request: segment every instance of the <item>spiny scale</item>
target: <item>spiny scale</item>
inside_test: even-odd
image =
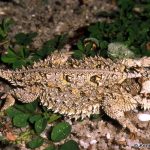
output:
[[[35,100],[39,97],[42,105],[47,107],[47,108],[65,115],[75,119],[82,118],[89,116],[94,113],[99,113],[100,107],[111,117],[117,120],[121,124],[125,127],[127,127],[132,131],[136,131],[136,128],[125,118],[124,113],[126,111],[133,110],[139,103],[143,108],[150,108],[144,105],[149,105],[149,101],[143,101],[143,99],[139,92],[136,93],[140,95],[138,99],[132,93],[129,89],[124,83],[126,82],[131,83],[127,80],[133,80],[132,84],[135,83],[135,78],[147,78],[149,75],[149,71],[147,68],[150,64],[150,58],[144,58],[137,60],[128,59],[124,60],[119,60],[115,62],[109,59],[105,59],[99,56],[84,58],[81,60],[77,60],[70,57],[73,52],[61,53],[56,52],[43,61],[35,62],[32,66],[25,68],[24,66],[22,69],[14,71],[6,70],[0,70],[0,77],[3,78],[9,82],[15,87],[7,93],[6,99],[7,103],[5,105],[2,109],[6,109],[14,104],[14,98],[16,98],[20,101],[24,103],[29,103]]]

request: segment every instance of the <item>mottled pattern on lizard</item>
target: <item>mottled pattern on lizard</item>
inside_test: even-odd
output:
[[[132,110],[138,106],[138,104],[143,105],[141,95],[135,95],[131,93],[124,84],[128,79],[149,78],[149,72],[148,68],[150,65],[150,58],[142,58],[138,60],[127,59],[114,62],[109,59],[105,59],[99,56],[84,58],[82,60],[78,60],[71,58],[71,52],[61,53],[56,52],[43,61],[35,62],[32,66],[18,70],[13,71],[9,70],[0,70],[0,77],[8,81],[13,85],[13,89],[6,93],[6,102],[2,109],[3,111],[15,103],[15,98],[24,103],[29,103],[35,100],[39,97],[42,105],[46,106],[48,109],[52,109],[54,112],[58,112],[72,118],[76,119],[85,117],[95,113],[99,113],[101,107],[111,118],[118,120],[117,121],[124,127],[128,127],[131,132],[136,132],[136,127],[124,116],[124,112]]]

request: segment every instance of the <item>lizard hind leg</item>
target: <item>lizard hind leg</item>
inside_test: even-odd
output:
[[[128,118],[126,118],[124,113],[127,111],[131,110],[135,108],[137,104],[136,100],[135,100],[131,97],[129,93],[125,93],[127,94],[125,95],[122,93],[112,91],[108,93],[108,90],[104,96],[102,103],[102,107],[106,114],[112,118],[113,119],[117,120],[124,128],[128,128],[132,133],[137,133],[137,129]]]
[[[45,59],[40,61],[41,62],[34,62],[33,67],[34,68],[39,68],[43,67],[45,68],[51,66],[53,67],[60,66],[64,65],[71,56],[73,53],[74,52],[69,51],[71,52],[61,52],[55,51],[54,53],[49,56]]]
[[[10,94],[5,94],[0,98],[4,99],[5,97],[5,102],[2,108],[1,107],[1,111],[3,111],[10,107],[14,105],[15,101],[14,97]]]
[[[35,100],[36,100],[40,93],[37,88],[37,91],[35,87],[27,87],[25,88],[19,88],[12,90],[7,94],[6,94],[1,98],[5,98],[6,99],[4,105],[1,110],[2,110],[2,111],[7,109],[11,106],[14,105],[15,101],[15,97],[16,98],[23,103],[29,103],[34,101]]]
[[[41,92],[37,89],[39,88],[33,87],[28,87],[24,88],[19,88],[15,89],[12,91],[12,95],[14,95],[14,97],[15,97],[20,101],[23,103],[28,103],[32,102],[37,99],[40,93]]]

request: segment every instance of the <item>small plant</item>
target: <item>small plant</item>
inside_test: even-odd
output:
[[[7,64],[11,65],[13,69],[20,68],[23,66],[25,66],[33,64],[33,62],[39,60],[39,59],[43,59],[48,55],[54,51],[54,50],[62,48],[64,44],[65,44],[67,40],[67,36],[65,35],[58,36],[55,38],[44,43],[41,49],[36,50],[36,52],[30,52],[30,46],[34,39],[37,35],[37,33],[33,32],[29,33],[20,33],[16,34],[14,38],[15,40],[15,45],[14,43],[9,45],[10,46],[6,49],[6,53],[3,55],[1,57],[2,62]],[[18,48],[16,50],[14,46],[14,45],[16,46],[17,44]]]
[[[0,25],[0,42],[1,40],[0,45],[4,44],[1,42],[5,42],[7,39],[8,33],[10,29],[10,25],[11,26],[13,21],[11,19],[7,18],[5,19],[3,19],[1,24]]]
[[[44,139],[41,137],[39,136],[32,139],[32,140],[27,143],[27,147],[33,149],[40,147],[44,142]]]
[[[60,141],[65,138],[69,135],[71,131],[71,127],[69,123],[65,122],[62,122],[60,123],[55,126],[54,127],[52,131],[51,136],[52,141],[56,142]]]

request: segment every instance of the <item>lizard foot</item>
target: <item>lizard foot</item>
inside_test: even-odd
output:
[[[12,95],[8,94],[7,95],[5,94],[0,98],[4,99],[5,97],[5,102],[3,108],[2,106],[1,111],[3,111],[10,107],[10,106],[14,105],[15,101],[14,97]]]

